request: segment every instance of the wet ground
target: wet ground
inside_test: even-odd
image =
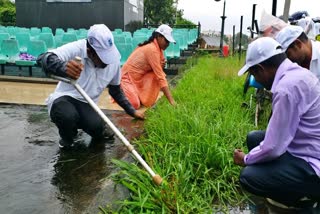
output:
[[[121,189],[114,190],[112,182],[104,180],[114,168],[111,163],[112,158],[120,159],[129,157],[126,147],[116,139],[114,143],[89,147],[90,137],[83,133],[78,142],[80,146],[71,151],[61,152],[58,147],[58,131],[54,124],[49,121],[46,107],[15,105],[0,105],[0,213],[12,213],[16,214],[29,213],[97,213],[98,206],[128,196],[127,190]],[[130,139],[138,136],[142,129],[143,122],[134,120],[123,112],[115,111],[108,111],[107,114],[114,124],[124,130],[126,137]],[[102,191],[108,191],[107,195]]]
[[[111,180],[106,177],[115,170],[111,162],[111,158],[123,159],[131,162],[131,157],[126,148],[117,138],[113,144],[106,144],[90,146],[90,137],[84,133],[80,134],[77,147],[71,151],[61,152],[58,147],[59,136],[57,128],[49,120],[46,107],[26,105],[8,105],[0,104],[0,213],[12,214],[63,213],[98,213],[98,207],[108,204],[116,206],[114,201],[129,197],[127,190],[118,186],[116,188]],[[254,198],[254,202],[241,207],[230,207],[230,214],[278,214],[283,213],[320,214],[320,208],[300,210],[286,210],[280,209],[266,203],[264,199]],[[143,121],[134,120],[122,111],[104,111],[107,115],[129,140],[137,137],[143,132]]]

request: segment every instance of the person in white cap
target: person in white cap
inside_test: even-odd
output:
[[[120,65],[120,55],[114,43],[113,35],[107,26],[103,24],[97,24],[90,27],[88,31],[87,39],[83,39],[70,43],[64,45],[44,54],[40,55],[37,61],[48,75],[54,74],[59,76],[77,79],[77,83],[88,95],[95,103],[105,88],[109,87],[109,93],[126,112],[132,116],[140,119],[144,119],[144,112],[135,110],[125,96],[120,87],[121,74]],[[47,98],[46,102],[51,120],[55,123],[58,128],[61,139],[59,143],[60,148],[68,148],[73,147],[74,139],[77,135],[79,129],[81,129],[93,137],[93,142],[98,142],[98,139],[111,138],[113,134],[106,132],[105,122],[100,117],[75,88],[73,85],[60,81],[57,86],[54,92]],[[76,56],[81,58],[81,63],[75,61]]]
[[[262,37],[254,41],[248,46],[245,65],[237,74],[241,75],[248,71],[260,83],[267,89],[272,91],[272,115],[269,121],[266,131],[253,131],[248,134],[246,141],[249,152],[246,154],[240,149],[235,149],[233,155],[234,163],[244,167],[240,175],[240,184],[247,191],[256,195],[268,198],[268,201],[286,207],[293,207],[300,208],[308,206],[313,207],[320,199],[320,83],[313,73],[286,58],[286,54],[282,52],[280,44],[270,37]]]
[[[309,39],[300,26],[289,25],[285,27],[280,31],[279,31],[275,38],[281,45],[283,49],[286,53],[288,58],[294,62],[298,63],[301,66],[309,70],[313,73],[320,79],[320,42],[311,40]]]
[[[175,102],[172,96],[166,79],[166,75],[163,69],[165,65],[165,61],[164,50],[168,47],[170,42],[175,44],[175,41],[172,35],[172,28],[167,25],[162,24],[154,31],[148,40],[138,45],[138,47],[134,50],[125,63],[122,68],[122,72],[121,87],[129,100],[136,110],[142,106],[149,107],[154,105],[158,97],[160,91],[161,89],[171,105],[175,105]]]

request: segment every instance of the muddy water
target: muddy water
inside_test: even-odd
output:
[[[58,131],[54,124],[49,121],[46,108],[42,107],[37,107],[10,105],[0,105],[0,213],[77,213],[96,213],[97,205],[103,205],[108,201],[110,202],[127,196],[126,190],[115,192],[110,191],[108,194],[103,193],[103,188],[106,188],[106,181],[102,179],[109,175],[113,168],[111,161],[112,158],[122,159],[128,156],[128,152],[119,140],[115,140],[114,144],[99,145],[92,147],[88,147],[91,138],[83,132],[78,141],[78,147],[71,151],[61,152],[58,147]],[[127,139],[136,137],[141,133],[143,123],[140,121],[135,121],[125,114],[121,112],[108,112],[107,115],[112,119],[116,126],[121,127],[126,130]],[[102,196],[97,199],[97,195]]]

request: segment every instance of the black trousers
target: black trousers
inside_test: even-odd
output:
[[[68,141],[72,141],[77,134],[77,130],[81,129],[87,133],[94,138],[101,138],[103,135],[103,131],[105,126],[105,122],[101,118],[88,103],[84,103],[69,96],[62,96],[54,101],[51,109],[50,114],[51,120],[55,123],[59,130],[60,137],[64,140]]]
[[[320,202],[320,179],[310,165],[305,160],[293,156],[287,152],[283,154],[283,155],[276,159],[268,162],[251,165],[244,167],[240,175],[240,182],[242,187],[248,191],[256,195],[273,199],[281,203],[291,206],[299,204],[299,199],[306,197]],[[265,131],[252,131],[247,136],[247,145],[249,150],[250,150],[257,146],[264,139]]]

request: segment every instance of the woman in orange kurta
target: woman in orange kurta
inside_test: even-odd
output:
[[[165,63],[165,59],[163,51],[169,46],[169,42],[175,42],[172,36],[172,29],[167,25],[161,25],[156,29],[148,40],[138,46],[129,57],[125,64],[123,65],[122,70],[121,88],[122,88],[126,96],[136,110],[142,105],[148,107],[152,106],[156,101],[161,89],[171,105],[175,105],[175,102],[170,92],[166,78],[166,75],[163,70]]]

